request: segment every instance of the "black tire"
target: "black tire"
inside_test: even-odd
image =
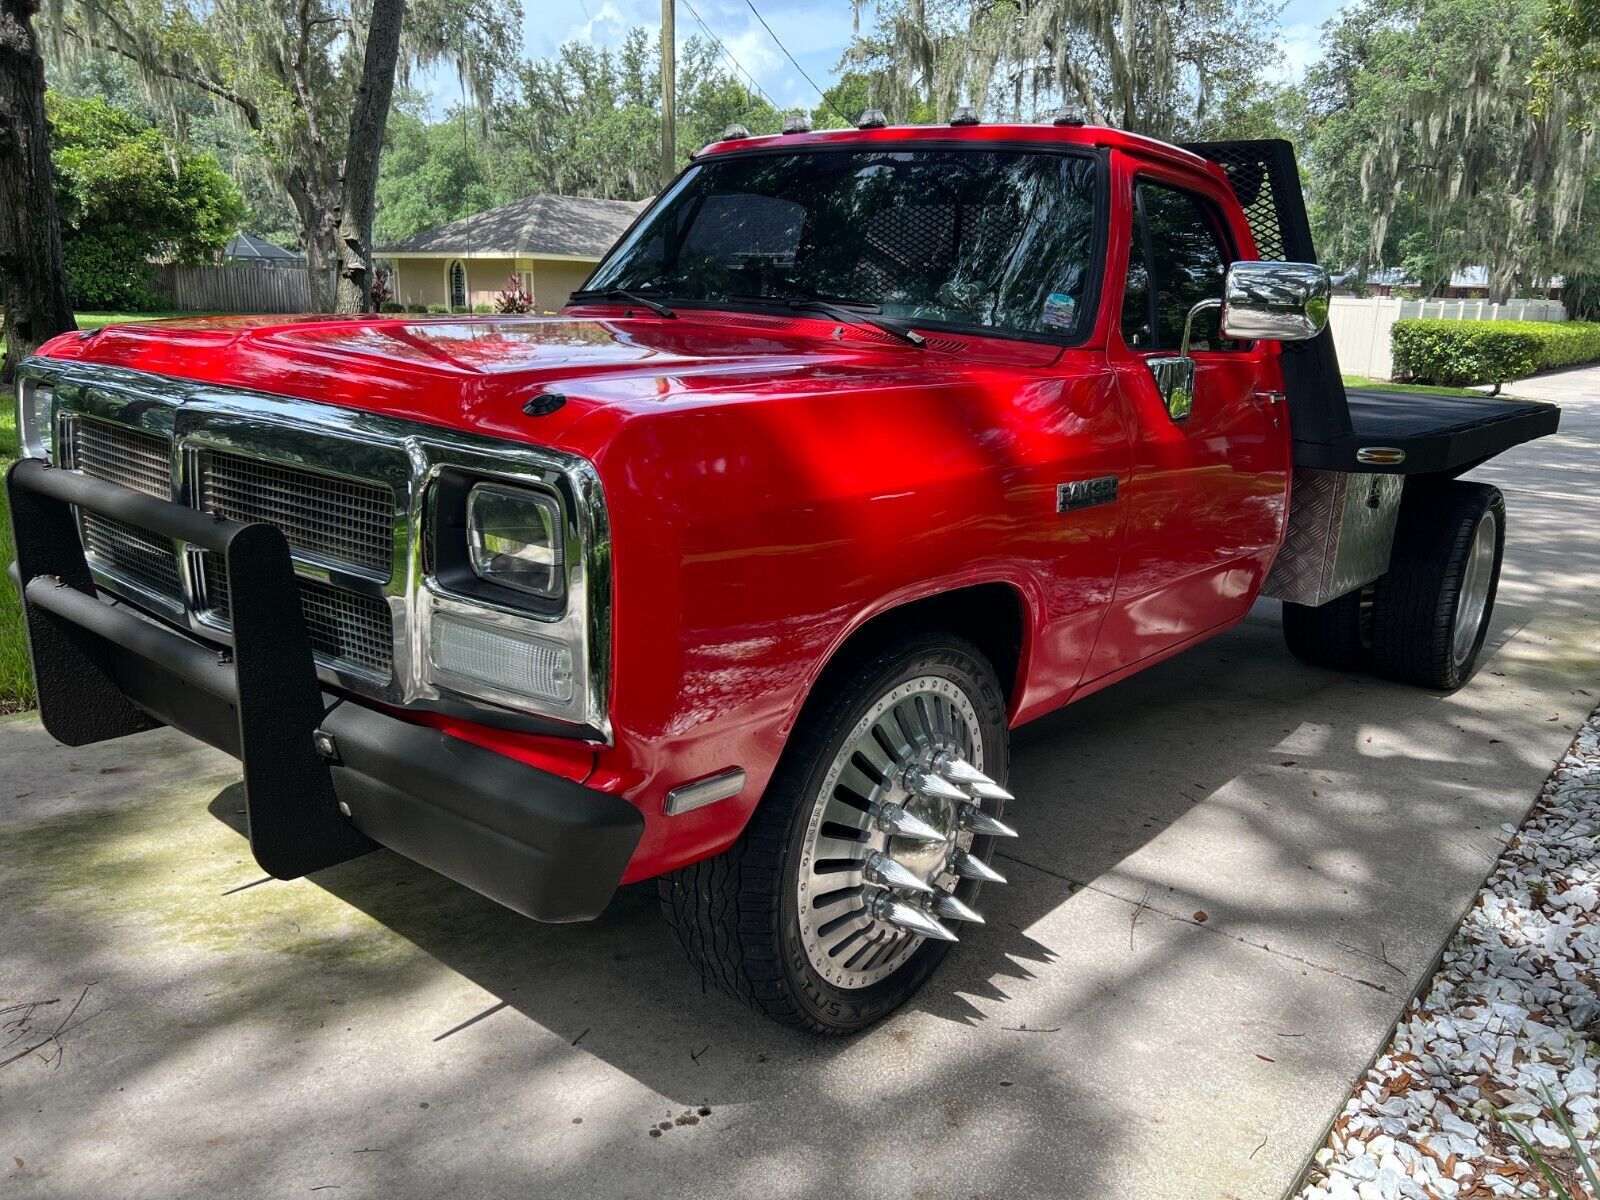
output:
[[[1388,573],[1377,580],[1373,624],[1373,669],[1380,675],[1401,682],[1443,690],[1456,690],[1471,677],[1490,624],[1502,562],[1505,533],[1505,504],[1499,489],[1489,485],[1454,481],[1417,487],[1408,484],[1402,504]],[[1481,614],[1469,638],[1459,642],[1456,625],[1480,527],[1493,520],[1492,562]],[[1473,604],[1470,600],[1464,618],[1470,619]],[[1480,558],[1477,571],[1480,575],[1485,561]]]
[[[1338,671],[1365,671],[1371,662],[1371,626],[1374,586],[1368,584],[1318,607],[1285,602],[1282,607],[1283,631],[1286,644],[1292,654],[1311,665]]]
[[[702,979],[776,1021],[814,1033],[836,1035],[857,1032],[893,1011],[919,989],[947,953],[950,943],[928,939],[891,974],[873,985],[850,991],[833,985],[814,970],[801,941],[797,882],[806,825],[827,772],[849,733],[878,700],[903,682],[931,674],[952,681],[965,693],[979,719],[985,772],[1003,785],[1007,768],[1008,739],[1005,700],[992,665],[970,641],[946,633],[920,633],[903,639],[823,682],[793,734],[776,771],[742,836],[727,852],[662,877],[657,883],[664,913]],[[987,861],[992,839],[978,838],[971,852]],[[969,902],[976,896],[977,881],[964,881],[958,895]],[[999,808],[990,801],[984,810],[999,816]]]

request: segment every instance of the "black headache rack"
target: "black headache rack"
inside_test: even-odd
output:
[[[1373,390],[1345,390],[1331,333],[1325,329],[1315,340],[1284,344],[1281,362],[1293,436],[1295,466],[1339,471],[1408,474],[1457,474],[1513,446],[1556,432],[1560,409],[1548,404],[1491,397],[1444,397]],[[1222,166],[1245,213],[1260,255],[1265,260],[1317,262],[1292,144],[1282,139],[1188,143],[1185,148]]]
[[[42,724],[56,740],[75,747],[169,725],[242,760],[248,833],[254,856],[265,871],[281,880],[295,878],[387,846],[533,918],[548,921],[588,920],[605,908],[643,830],[642,814],[625,801],[438,732],[321,691],[287,542],[274,525],[229,520],[31,459],[22,459],[6,476],[17,555],[11,574],[22,596]],[[79,536],[74,508],[88,510],[225,557],[231,587],[232,648],[208,645],[96,590]]]

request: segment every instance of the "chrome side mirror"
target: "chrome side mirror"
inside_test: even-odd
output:
[[[1327,271],[1316,264],[1251,260],[1232,263],[1225,276],[1223,297],[1203,300],[1193,306],[1185,318],[1178,355],[1155,357],[1145,360],[1172,420],[1185,420],[1192,411],[1195,371],[1190,349],[1193,324],[1198,314],[1220,307],[1222,336],[1242,340],[1298,341],[1315,337],[1326,327],[1332,285]]]
[[[1226,275],[1222,305],[1222,332],[1227,337],[1245,340],[1300,341],[1318,336],[1327,324],[1332,285],[1327,270],[1313,263],[1243,261],[1231,264]]]

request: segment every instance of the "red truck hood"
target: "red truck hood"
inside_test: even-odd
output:
[[[747,401],[804,391],[859,391],[917,383],[922,388],[961,383],[986,366],[1044,367],[1059,354],[1053,346],[988,339],[935,338],[921,351],[875,331],[820,319],[719,312],[683,312],[678,319],[614,317],[597,312],[592,317],[405,318],[243,317],[178,319],[108,327],[96,333],[63,335],[41,349],[49,357],[119,366],[219,386],[259,390],[516,439],[559,445],[565,432],[598,407],[619,410],[617,417],[675,406]],[[558,391],[567,402],[548,416],[530,417],[521,411],[529,398]]]

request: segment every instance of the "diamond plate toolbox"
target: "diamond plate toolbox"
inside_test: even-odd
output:
[[[1373,580],[1387,570],[1405,477],[1373,473],[1348,473],[1296,467],[1292,479],[1287,537],[1263,588],[1263,595],[1303,605],[1319,606]]]

